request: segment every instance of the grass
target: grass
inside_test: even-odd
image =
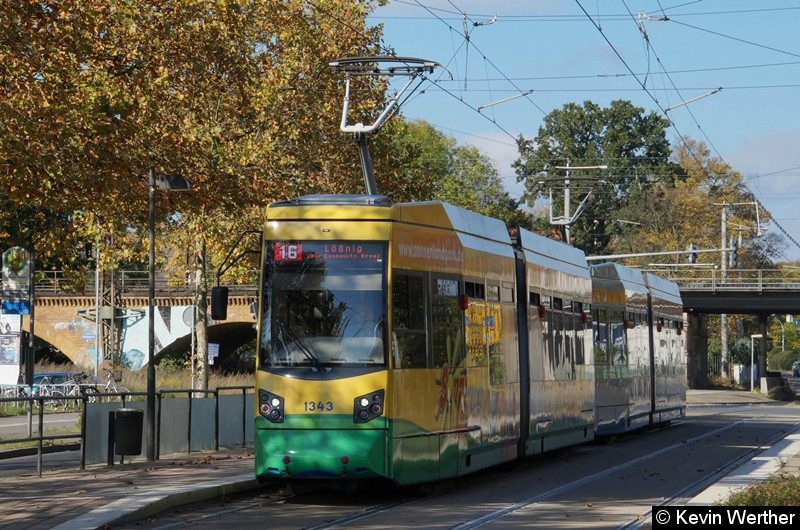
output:
[[[707,388],[709,389],[724,390],[728,389],[741,390],[744,388],[740,385],[739,385],[730,379],[729,378],[717,375],[708,375]]]
[[[156,390],[169,389],[192,389],[192,375],[189,369],[171,366],[164,367],[156,365]],[[214,389],[218,387],[233,386],[253,386],[253,374],[224,374],[213,371],[209,372],[207,389]],[[147,386],[147,369],[135,370],[121,369],[121,379],[117,384],[125,387],[132,392],[146,392]],[[35,367],[35,373],[50,372],[76,372],[81,371],[73,365],[61,365],[45,363],[38,363]],[[101,381],[105,384],[105,378],[101,375]]]
[[[800,476],[793,475],[786,472],[780,472],[761,482],[733,492],[725,501],[714,503],[719,506],[800,506]],[[743,389],[728,379],[720,376],[709,376],[708,387],[712,389]]]
[[[156,366],[156,390],[171,389],[192,389],[192,375],[190,370],[184,368]],[[238,386],[253,386],[255,377],[251,374],[223,374],[211,371],[208,377],[207,389],[212,390],[219,387]],[[133,392],[145,392],[147,385],[147,375],[145,369],[136,371],[123,370],[122,379],[120,383]]]
[[[736,491],[724,501],[714,504],[720,506],[800,506],[800,477],[782,472],[769,478],[765,481]]]

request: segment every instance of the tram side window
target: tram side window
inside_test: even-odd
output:
[[[600,365],[607,365],[609,357],[608,352],[607,319],[607,314],[605,310],[594,310],[594,356],[595,364]]]
[[[635,319],[635,325],[633,328],[633,335],[636,342],[633,346],[629,345],[629,349],[633,352],[632,355],[638,358],[641,365],[645,365],[649,364],[648,353],[649,349],[647,331],[647,320],[645,315],[641,313],[637,313],[634,315]]]
[[[552,308],[551,297],[544,295],[540,295],[540,308],[544,308],[544,315],[541,319],[543,342],[543,357],[545,360],[550,359],[553,351],[553,343],[552,328],[549,322],[552,317]],[[543,313],[540,310],[540,315]]]
[[[610,326],[609,328],[612,346],[613,355],[611,359],[611,364],[616,365],[627,365],[628,361],[627,350],[627,339],[624,324],[624,314],[620,311],[612,311],[609,316],[610,318]]]
[[[574,353],[575,349],[575,323],[573,305],[574,303],[570,300],[563,300],[563,323],[564,345],[564,354],[565,360],[569,369],[573,369],[575,362],[575,357]]]
[[[585,358],[584,341],[586,326],[584,316],[584,307],[582,302],[575,302],[573,305],[573,317],[575,332],[574,352],[576,365],[582,365],[586,363]]]
[[[441,367],[446,364],[451,367],[458,366],[464,359],[464,312],[459,305],[459,280],[448,278],[435,278],[433,285],[434,292],[432,299],[432,350],[434,367]]]
[[[550,320],[552,325],[553,347],[549,352],[548,359],[554,379],[563,379],[566,367],[566,363],[564,345],[564,315],[562,311],[562,300],[559,298],[553,298],[553,309],[551,312]]]
[[[425,290],[422,276],[405,274],[395,271],[393,277],[393,327],[396,339],[397,357],[395,361],[395,368],[425,368],[427,364],[427,356],[425,322]]]
[[[484,298],[484,285],[475,282],[465,281],[465,292],[470,302],[465,314],[466,337],[467,366],[486,366],[487,362],[487,355],[486,334],[485,327],[489,318],[486,313],[487,310]]]
[[[517,310],[515,302],[513,284],[509,282],[504,282],[500,289],[501,313],[502,322],[496,323],[496,326],[500,329],[501,339],[501,348],[502,354],[505,360],[505,383],[514,383],[519,382],[519,367],[518,358],[519,352],[517,318]]]
[[[497,285],[489,285],[487,288],[487,313],[485,331],[489,355],[489,376],[490,384],[495,385],[507,382],[506,363],[502,338],[503,340],[503,316],[500,303],[500,287]]]

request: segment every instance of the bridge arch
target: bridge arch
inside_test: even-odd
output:
[[[96,324],[93,318],[86,318],[82,315],[95,308],[95,298],[86,296],[54,295],[37,297],[34,310],[34,332],[37,340],[51,345],[79,368],[89,371],[93,369],[97,360],[97,349]],[[193,299],[189,296],[162,297],[155,298],[155,358],[157,363],[163,357],[185,354],[187,359],[191,350]],[[148,298],[140,296],[123,297],[115,320],[122,328],[120,353],[125,362],[134,370],[146,365],[149,337]],[[251,305],[255,300],[255,296],[232,296],[229,300],[228,320],[221,322],[208,319],[208,342],[219,344],[219,362],[223,361],[235,350],[255,338],[255,320],[251,312]],[[29,316],[24,316],[21,329],[30,329]]]

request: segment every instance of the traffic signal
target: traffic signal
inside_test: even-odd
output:
[[[687,263],[692,264],[697,263],[698,256],[697,252],[698,248],[696,244],[689,244],[686,248],[686,255]]]
[[[737,267],[738,261],[737,251],[738,249],[738,239],[735,237],[730,237],[729,267],[733,268]]]

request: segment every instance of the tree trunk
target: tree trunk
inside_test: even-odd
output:
[[[207,317],[207,294],[208,289],[206,279],[206,250],[204,237],[198,233],[195,238],[195,269],[194,273],[195,293],[194,303],[195,311],[194,331],[195,335],[195,349],[193,361],[195,380],[194,388],[208,390],[208,371],[209,367],[208,358]]]

